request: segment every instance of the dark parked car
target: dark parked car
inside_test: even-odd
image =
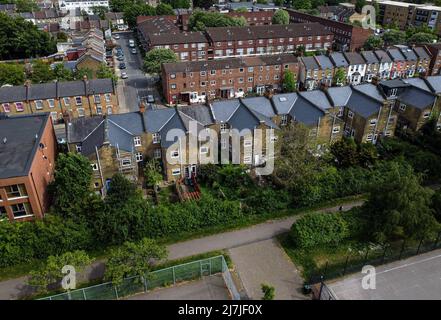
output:
[[[124,56],[118,56],[117,59],[119,61],[124,61]]]
[[[126,67],[125,62],[124,64],[123,62],[119,64],[119,69],[126,69]]]

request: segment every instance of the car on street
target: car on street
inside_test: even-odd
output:
[[[120,38],[120,36],[118,34],[114,34],[113,36],[115,40],[121,39]]]
[[[124,79],[128,79],[128,76],[126,72],[122,72],[121,74],[121,78]]]
[[[66,143],[66,139],[62,137],[58,137],[57,140],[58,144],[65,144]]]
[[[135,47],[135,43],[133,39],[129,39],[129,47],[134,48]]]
[[[121,56],[117,56],[117,60],[120,61],[124,61],[124,56],[120,55]]]
[[[150,103],[154,103],[155,101],[154,96],[152,95],[148,95],[147,98],[147,102]]]
[[[137,54],[137,50],[134,48],[132,49],[131,50],[132,55],[133,54]]]
[[[126,69],[126,67],[125,63],[121,62],[119,65],[119,69]]]

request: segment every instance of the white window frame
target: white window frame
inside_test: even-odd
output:
[[[135,136],[133,139],[135,147],[138,147],[142,145],[141,138],[140,136]]]

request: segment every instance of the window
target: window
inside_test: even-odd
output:
[[[394,88],[389,91],[389,96],[392,97],[397,95],[397,88]]]
[[[18,112],[22,112],[24,111],[24,107],[22,102],[17,102],[16,104],[15,102],[16,111]]]
[[[53,123],[54,123],[56,122],[58,117],[58,113],[56,112],[51,112],[50,115],[52,119]]]
[[[6,186],[5,189],[7,196],[8,199],[16,198],[21,197],[27,197],[27,194],[26,189],[24,184],[16,184],[18,185],[14,185]]]
[[[244,71],[244,68],[240,68],[239,71],[241,73],[245,72]]]
[[[344,112],[344,108],[342,107],[340,107],[338,112],[337,116],[342,117]]]
[[[174,150],[172,151],[171,152],[171,158],[178,158],[179,156],[179,152],[178,150]]]
[[[18,203],[20,204],[15,204],[11,205],[11,207],[14,218],[19,218],[27,216],[32,215],[32,211],[29,205],[29,203]]]
[[[93,171],[98,171],[99,169],[98,164],[97,163],[93,163],[92,162],[91,167]]]
[[[287,114],[283,114],[282,116],[281,114],[281,120],[280,125],[282,126],[287,125],[288,121],[288,116]]]
[[[399,110],[401,111],[405,111],[406,109],[406,105],[404,104],[400,104]]]
[[[121,165],[124,167],[130,166],[132,162],[130,158],[125,158],[121,160]]]
[[[160,159],[162,157],[161,150],[162,149],[155,149],[154,152],[154,158],[156,159]]]
[[[228,127],[229,126],[225,123],[221,123],[220,125],[220,129],[221,133],[223,133],[227,131]]]
[[[372,141],[373,137],[373,134],[368,134],[366,138],[366,141]]]
[[[205,81],[201,81],[200,84],[200,86],[204,87],[205,85],[206,87],[206,82]]]
[[[205,71],[201,71],[200,74],[200,76],[206,76],[206,72]]]
[[[84,117],[85,113],[84,112],[84,108],[79,108],[77,109],[78,113],[79,118],[80,117]]]
[[[39,110],[43,109],[43,104],[42,100],[36,100],[35,102],[35,106],[37,110]]]
[[[68,97],[64,97],[63,99],[65,106],[69,106],[70,104],[70,98]]]
[[[106,95],[105,93],[105,100],[106,102],[110,102],[111,100],[111,94],[107,93]]]
[[[354,115],[354,114],[352,111],[348,111],[348,118],[352,119]]]
[[[108,106],[106,107],[107,113],[108,115],[109,113],[109,115],[113,113],[113,109],[112,106]]]
[[[82,149],[81,145],[77,144],[79,145],[76,145],[76,150],[77,152],[81,152],[82,150]]]
[[[171,75],[170,73],[170,78],[173,79],[177,78],[176,77],[176,74],[172,73]]]
[[[96,106],[97,114],[100,115],[102,114],[102,106],[98,105]]]
[[[134,143],[135,147],[141,146],[142,145],[141,141],[141,137],[140,136],[136,136],[135,138],[134,136]]]
[[[76,97],[75,98],[76,104],[77,106],[82,105],[82,97],[78,96]]]
[[[170,88],[171,86],[171,89],[176,89],[177,85],[176,87],[176,84],[171,84]]]
[[[212,75],[216,75],[216,70],[211,70],[210,73]]]
[[[248,80],[248,82],[253,82],[253,77],[249,77]]]
[[[48,99],[47,102],[48,100],[49,108],[54,108],[55,107],[55,103],[54,99]]]
[[[200,153],[203,154],[207,154],[208,152],[208,147],[203,146],[201,147],[200,148]]]
[[[371,119],[370,122],[370,126],[375,126],[377,122],[377,120],[375,119]]]
[[[101,102],[101,98],[100,95],[94,95],[94,101],[97,105],[98,104]]]
[[[173,176],[180,175],[181,171],[180,168],[176,168],[178,169],[172,169],[172,174]]]
[[[332,132],[335,133],[339,133],[340,131],[340,126],[337,126],[333,127],[333,128]]]
[[[5,113],[9,113],[10,111],[10,104],[8,103],[4,103],[3,105],[3,109]]]
[[[139,152],[135,154],[136,162],[141,162],[143,161],[143,157],[142,153]]]
[[[160,134],[158,133],[153,133],[153,143],[156,144],[160,143]]]
[[[248,72],[253,72],[254,70],[254,68],[252,67],[248,67]]]
[[[430,117],[431,113],[432,112],[426,112],[425,114],[424,112],[423,118],[426,119]]]

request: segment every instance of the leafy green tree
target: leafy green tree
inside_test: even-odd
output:
[[[34,58],[48,55],[57,52],[56,42],[49,33],[40,30],[32,22],[28,22],[20,17],[12,17],[0,11],[0,60],[15,59]]]
[[[439,223],[441,223],[441,191],[439,190],[437,190],[432,197],[431,207],[433,211],[434,216]]]
[[[375,50],[383,48],[384,44],[384,40],[380,37],[376,36],[371,35],[373,36],[369,36],[367,40],[365,42],[363,48],[366,50]]]
[[[148,280],[149,276],[149,273],[152,267],[152,262],[164,259],[167,257],[167,251],[165,247],[158,244],[153,240],[144,237],[142,240],[136,243],[126,242],[120,247],[112,250],[106,264],[105,275],[105,279],[112,282],[114,286],[122,284],[124,278],[132,276],[138,276]]]
[[[333,143],[330,148],[331,153],[334,157],[336,163],[338,167],[348,168],[347,167],[355,166],[358,164],[358,160],[357,145],[353,138],[347,138],[345,137],[340,140]]]
[[[59,63],[55,65],[53,71],[55,78],[59,81],[70,81],[74,79],[74,76],[72,71],[64,67],[65,66],[61,63]]]
[[[22,85],[24,84],[25,78],[24,66],[20,64],[1,63],[0,66],[0,86],[7,84],[12,85]]]
[[[279,7],[284,5],[284,0],[273,0],[274,5]]]
[[[67,42],[68,40],[68,35],[64,32],[60,32],[62,31],[58,32],[56,38],[57,38],[57,42]]]
[[[344,69],[342,68],[338,68],[335,72],[333,79],[333,84],[336,85],[344,85],[346,81],[346,73]]]
[[[432,232],[437,228],[437,224],[430,207],[433,191],[420,185],[420,178],[409,169],[404,173],[397,168],[393,168],[387,175],[384,183],[378,184],[373,184],[367,201],[362,208],[362,214],[366,220],[367,230],[365,231],[369,239],[373,241],[382,242],[398,239],[416,239],[427,238],[433,235]]]
[[[245,7],[241,7],[237,9],[236,8],[235,12],[240,13],[247,13],[248,11],[249,10]]]
[[[116,84],[117,79],[115,74],[112,68],[111,68],[104,63],[102,63],[98,69],[96,73],[96,77],[99,79],[111,78]]]
[[[288,70],[286,71],[285,71],[283,79],[283,91],[286,92],[292,92],[296,91],[296,78],[294,77],[294,73],[289,70]]]
[[[355,7],[355,9],[357,13],[361,13],[362,12],[362,8],[366,5],[366,0],[356,0]]]
[[[101,20],[105,20],[105,15],[108,11],[108,8],[104,6],[95,6],[91,8],[93,9],[92,10],[93,14],[98,16]]]
[[[74,73],[74,78],[77,80],[84,80],[82,79],[86,76],[88,79],[92,79],[94,77],[94,73],[92,69],[88,68],[83,68],[79,69],[76,69]]]
[[[382,39],[384,40],[385,45],[389,46],[394,45],[401,44],[405,43],[406,39],[406,35],[404,31],[397,30],[392,29],[388,31],[387,31],[382,35]]]
[[[190,0],[163,0],[162,3],[169,4],[173,9],[177,9],[179,8],[184,9],[188,9],[191,7],[191,3]],[[195,4],[194,4],[195,6],[197,5]]]
[[[378,151],[376,147],[376,146],[371,143],[363,143],[358,146],[358,161],[360,166],[364,167],[368,167],[372,165],[377,161],[378,157]]]
[[[197,31],[204,31],[208,27],[216,27],[239,26],[246,26],[246,19],[243,17],[231,17],[221,13],[217,12],[208,12],[199,10],[195,10],[190,17],[188,23],[190,30]]]
[[[193,6],[198,8],[207,9],[208,9],[213,6],[214,3],[215,5],[215,0],[193,0]]]
[[[420,33],[416,33],[409,37],[407,41],[409,45],[421,44],[425,44],[432,43],[437,39],[437,36],[431,33],[427,33],[419,32]]]
[[[86,252],[81,250],[78,250],[73,252],[67,252],[61,255],[57,256],[49,256],[44,266],[38,270],[33,271],[30,273],[30,277],[28,281],[28,284],[37,288],[38,291],[42,292],[46,292],[49,285],[55,285],[53,284],[61,285],[61,281],[66,274],[63,272],[63,266],[70,265],[74,267],[77,273],[81,271],[88,265],[92,262]]]
[[[257,0],[256,3],[261,4],[268,4],[268,0]]]
[[[172,6],[168,4],[164,3],[160,3],[156,8],[156,14],[159,15],[173,15],[175,14]]]
[[[59,154],[57,160],[55,169],[54,182],[52,183],[50,188],[53,195],[53,211],[64,217],[77,217],[82,210],[82,203],[91,194],[92,170],[89,160],[80,154],[72,153],[67,154]]]
[[[289,24],[289,15],[287,11],[282,9],[280,9],[276,11],[273,16],[272,21],[273,24],[282,24],[284,25]]]
[[[145,57],[144,62],[144,69],[147,73],[154,74],[154,73],[159,74],[161,71],[161,63],[167,63],[176,62],[177,60],[176,54],[170,49],[160,48],[155,48],[149,51],[148,51]]]
[[[299,10],[307,10],[312,9],[312,4],[311,0],[292,0],[292,5],[294,9]]]
[[[31,81],[34,83],[44,83],[49,82],[55,79],[55,75],[54,72],[48,63],[46,63],[40,60],[38,60],[32,64],[32,71],[30,77]]]
[[[132,28],[136,27],[136,18],[143,15],[146,16],[152,16],[156,14],[156,12],[155,8],[151,6],[144,3],[135,3],[130,5],[124,6],[123,15],[124,19],[128,25],[128,26]]]
[[[262,300],[274,300],[275,294],[275,289],[274,287],[267,284],[261,284],[261,288],[263,295]]]
[[[154,159],[152,159],[145,164],[144,175],[145,175],[145,179],[147,186],[153,187],[156,192],[158,184],[163,180],[163,179],[161,171],[162,171],[158,161]]]
[[[36,1],[32,0],[14,0],[13,2],[15,3],[17,8],[17,12],[33,12],[38,11],[40,10]],[[13,1],[8,1],[8,3],[11,3]]]

